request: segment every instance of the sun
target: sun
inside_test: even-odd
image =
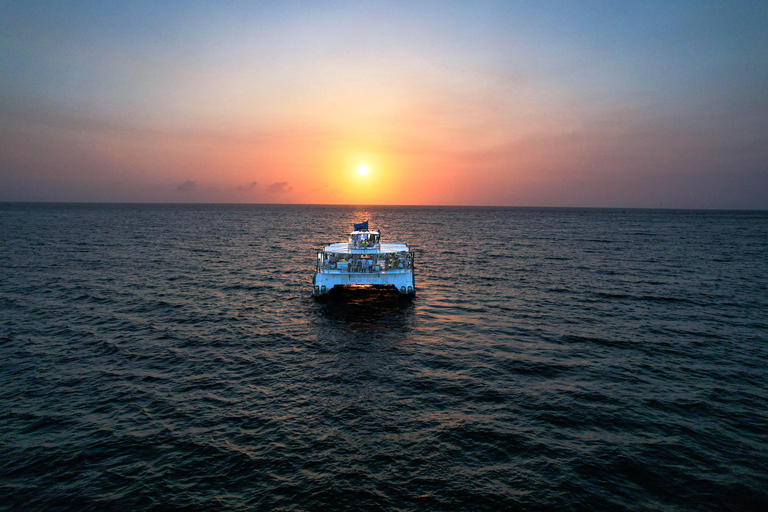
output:
[[[362,176],[363,176],[367,175],[370,171],[369,167],[366,165],[360,165],[357,169],[357,173]]]

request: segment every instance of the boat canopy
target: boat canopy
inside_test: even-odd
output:
[[[326,246],[323,251],[327,253],[348,254],[369,254],[378,252],[382,254],[391,253],[409,252],[409,248],[406,244],[394,243],[381,243],[372,250],[363,250],[355,247],[348,243],[337,243]]]

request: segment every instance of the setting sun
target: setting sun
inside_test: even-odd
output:
[[[357,169],[357,173],[362,176],[363,176],[367,175],[370,171],[369,167],[366,165],[360,165]]]

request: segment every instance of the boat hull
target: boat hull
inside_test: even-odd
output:
[[[314,275],[313,282],[313,295],[318,296],[326,295],[333,290],[341,288],[347,291],[358,289],[362,291],[373,288],[382,289],[392,289],[403,295],[415,295],[415,289],[413,272],[409,272],[353,273],[343,273],[319,272]]]

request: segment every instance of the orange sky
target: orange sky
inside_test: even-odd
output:
[[[702,6],[664,2],[653,7],[597,2],[589,5],[488,2],[475,6],[457,2],[429,2],[405,8],[365,2],[319,6],[299,1],[265,8],[235,1],[225,7],[189,6],[179,2],[75,4],[45,6],[3,5],[0,10],[2,81],[0,85],[0,201],[262,202],[289,203],[768,208],[768,100],[766,11],[747,1],[738,10],[718,1]],[[372,170],[365,178],[354,172],[363,163]]]

